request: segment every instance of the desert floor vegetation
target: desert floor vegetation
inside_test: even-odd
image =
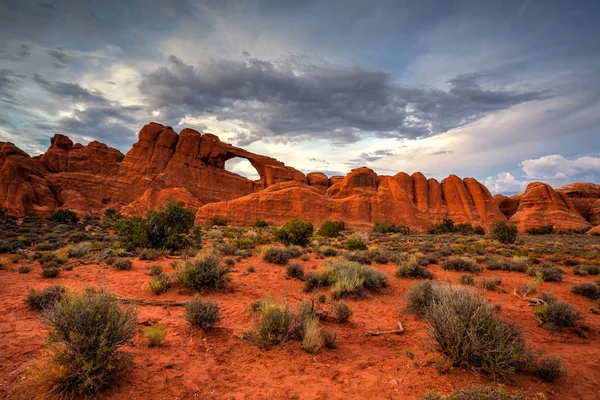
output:
[[[4,357],[0,377],[0,397],[31,398],[42,393],[50,395],[131,399],[130,393],[149,398],[160,391],[166,397],[180,397],[192,392],[202,396],[234,396],[241,390],[250,397],[261,397],[270,386],[274,397],[306,397],[308,393],[338,393],[343,397],[401,397],[421,399],[503,398],[512,399],[532,398],[542,392],[549,398],[599,398],[600,384],[595,378],[600,357],[600,237],[533,233],[514,237],[511,226],[498,228],[507,239],[482,234],[477,228],[446,222],[428,234],[415,233],[400,225],[380,223],[375,232],[355,231],[335,220],[313,227],[299,220],[278,227],[260,220],[251,227],[231,227],[225,217],[208,226],[191,226],[189,215],[174,204],[132,222],[113,210],[98,216],[76,216],[63,212],[52,218],[0,218],[0,307],[5,311],[0,326]],[[183,224],[136,243],[135,233],[169,223],[165,215],[180,216]],[[98,339],[86,311],[90,306],[99,311],[111,340],[109,344]],[[280,383],[274,386],[267,376],[277,376]],[[78,339],[68,332],[85,335],[86,340]],[[469,315],[467,322],[456,315]]]

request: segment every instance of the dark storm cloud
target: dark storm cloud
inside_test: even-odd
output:
[[[62,69],[66,67],[68,63],[72,60],[67,54],[58,49],[48,49],[47,54],[52,58],[52,62],[55,68],[60,69]]]
[[[0,60],[15,61],[19,61],[23,60],[31,55],[31,46],[24,44],[19,45],[19,49],[14,52],[11,52],[4,49],[0,49]]]
[[[77,84],[62,82],[50,82],[36,73],[33,78],[37,84],[46,91],[58,97],[85,103],[92,103],[108,105],[108,101],[101,92],[97,91],[93,93]]]
[[[516,92],[505,90],[491,90],[481,87],[477,81],[480,76],[461,76],[449,81],[449,91],[399,85],[387,71],[356,66],[347,68],[303,68],[298,70],[291,66],[255,59],[243,61],[219,60],[197,67],[171,56],[169,65],[161,67],[145,76],[138,87],[152,108],[164,111],[170,120],[176,121],[187,115],[214,115],[223,120],[235,119],[244,121],[263,132],[264,136],[293,141],[319,137],[347,143],[359,140],[362,132],[380,137],[413,139],[438,134],[478,119],[490,112],[503,110],[524,102],[546,98],[548,93],[537,91]]]

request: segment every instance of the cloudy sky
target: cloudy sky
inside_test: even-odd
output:
[[[1,0],[0,9],[0,141],[11,141],[32,155],[44,152],[53,133],[62,133],[83,144],[95,139],[127,152],[142,125],[152,120],[171,126],[177,131],[189,127],[219,135],[222,140],[278,159],[305,172],[322,171],[330,175],[343,174],[364,164],[382,174],[420,171],[439,180],[451,174],[479,179],[495,193],[517,193],[530,181],[542,180],[557,186],[573,181],[600,181],[600,1],[535,0],[370,0],[289,0],[111,0],[97,1],[65,0]],[[249,165],[233,161],[227,168],[249,176],[255,173]]]

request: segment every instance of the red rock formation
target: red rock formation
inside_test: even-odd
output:
[[[92,142],[86,146],[75,144],[66,136],[55,135],[47,152],[39,157],[31,157],[9,143],[0,143],[0,205],[14,215],[45,215],[62,206],[83,213],[96,213],[113,206],[126,214],[141,214],[171,199],[183,200],[189,206],[200,208],[197,222],[207,222],[215,216],[223,216],[233,224],[249,225],[258,217],[276,225],[298,216],[319,225],[326,220],[343,220],[352,228],[367,229],[378,221],[407,225],[421,232],[448,217],[458,223],[467,222],[488,229],[494,221],[508,217],[523,231],[531,227],[552,224],[559,228],[583,228],[591,225],[578,213],[580,212],[593,223],[600,223],[600,186],[591,184],[567,185],[556,192],[545,184],[531,184],[524,193],[509,198],[497,195],[494,199],[485,187],[472,178],[461,179],[452,175],[440,182],[417,173],[410,175],[401,172],[393,176],[379,176],[369,168],[357,168],[346,176],[328,177],[318,171],[307,175],[272,158],[255,154],[220,141],[217,136],[185,128],[179,135],[170,127],[152,122],[141,129],[138,141],[126,155],[99,142]],[[236,157],[246,158],[254,167],[260,178],[253,181],[225,170],[225,162]]]
[[[557,192],[566,195],[573,203],[577,211],[588,221],[593,225],[597,225],[600,224],[600,185],[592,183],[572,183],[556,189]]]
[[[583,229],[590,228],[591,224],[585,220],[577,210],[570,199],[564,194],[554,191],[550,185],[539,182],[535,182],[529,184],[524,192],[511,197],[511,201],[519,203],[516,212],[510,217],[510,221],[516,224],[520,232],[524,232],[531,228],[537,228],[550,225],[557,229]],[[504,204],[508,203],[504,200]]]
[[[295,183],[281,184],[272,186],[263,191],[231,201],[207,204],[199,209],[198,222],[205,223],[217,216],[226,216],[231,223],[238,225],[249,225],[258,217],[272,224],[279,224],[296,216],[300,216],[318,225],[327,220],[344,220],[349,227],[360,229],[370,229],[376,221],[407,225],[418,231],[423,231],[447,218],[452,217],[456,223],[468,222],[488,229],[495,220],[505,219],[487,189],[472,179],[462,180],[456,177],[450,177],[441,185],[434,180],[427,181],[420,172],[411,176],[404,174],[398,174],[394,177],[378,175],[370,169],[363,167],[354,170],[341,181],[334,184],[324,194],[314,188]]]

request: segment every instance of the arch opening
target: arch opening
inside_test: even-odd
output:
[[[259,180],[260,176],[258,172],[254,166],[245,158],[239,157],[235,157],[225,161],[225,164],[224,168],[229,172],[234,173],[241,176],[253,181]]]

